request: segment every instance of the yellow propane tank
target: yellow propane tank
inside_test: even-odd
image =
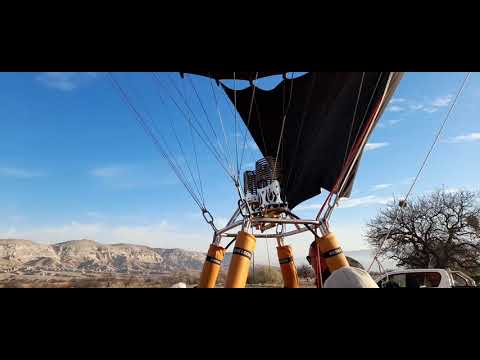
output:
[[[221,264],[224,258],[225,250],[223,247],[218,246],[211,244],[207,254],[207,257],[204,264],[201,275],[200,280],[199,288],[214,288],[216,284],[219,272],[220,272]]]
[[[230,265],[225,284],[225,288],[245,288],[248,276],[251,258],[256,246],[256,238],[252,235],[244,231],[240,231],[237,236]]]
[[[293,252],[291,246],[277,246],[277,252],[281,270],[285,288],[299,288],[299,282],[297,270],[293,257]]]
[[[329,233],[329,234],[323,237],[316,240],[317,244],[330,272],[333,272],[338,269],[344,267],[348,267],[349,264],[344,254],[336,237],[333,233]]]

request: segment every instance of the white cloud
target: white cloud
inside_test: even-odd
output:
[[[295,211],[299,211],[314,210],[319,210],[322,206],[322,204],[302,204],[304,205],[300,205],[295,208]]]
[[[414,181],[415,177],[407,177],[409,178],[404,178],[406,179],[402,180],[401,184],[405,185],[409,185]]]
[[[365,207],[373,205],[384,205],[391,201],[392,201],[392,197],[381,197],[373,195],[366,196],[357,198],[345,199],[339,202],[339,208],[348,208],[361,207]]]
[[[356,198],[341,198],[338,203],[338,208],[346,208],[365,207],[373,205],[384,205],[393,200],[393,197],[382,197],[374,195],[365,196]],[[295,212],[296,211],[319,210],[324,204],[313,204],[304,204],[299,206],[295,208]]]
[[[10,215],[12,216],[7,216],[7,220],[10,222],[18,223],[19,222],[24,222],[27,218],[25,216],[21,215]]]
[[[461,190],[458,188],[448,188],[444,189],[444,192],[448,194],[451,194],[459,192]]]
[[[431,105],[434,107],[445,107],[449,105],[453,99],[453,95],[445,95],[447,96],[442,96],[438,97],[432,101]]]
[[[392,119],[390,120],[386,120],[378,124],[377,127],[381,128],[385,128],[393,126],[402,121],[398,119]]]
[[[105,178],[110,178],[114,177],[123,176],[128,172],[128,168],[121,166],[109,166],[105,167],[102,167],[91,170],[91,175],[96,177]]]
[[[226,226],[229,220],[229,219],[222,217],[217,217],[215,218],[214,219],[214,223],[216,227],[220,229]]]
[[[46,86],[50,88],[62,91],[70,91],[74,90],[80,86],[87,83],[98,76],[98,73],[92,72],[45,72],[37,76],[36,80],[40,82]]]
[[[101,214],[101,213],[93,211],[90,211],[86,213],[87,216],[92,218],[96,218],[99,219],[104,217],[105,216]]]
[[[443,96],[440,96],[427,103],[423,104],[407,101],[405,103],[406,106],[408,103],[408,108],[413,111],[421,111],[431,113],[437,112],[440,108],[445,107],[449,105],[453,99],[453,95],[447,95]],[[395,111],[394,109],[390,111]]]
[[[423,107],[424,109],[424,105],[420,104],[413,104],[409,106],[410,109],[414,111],[417,111],[422,109]]]
[[[429,103],[425,106],[426,105],[417,105],[411,106],[412,111],[413,110],[420,110],[428,113],[432,113],[436,112],[441,109],[440,108],[444,107],[449,106],[449,105],[453,99],[453,95],[447,95],[445,96],[440,96],[434,99]]]
[[[406,110],[402,107],[397,104],[402,104],[406,102],[407,100],[404,98],[393,98],[392,101],[391,99],[387,108],[387,111],[394,112],[398,112]]]
[[[145,167],[134,165],[110,165],[112,166],[99,167],[89,171],[90,175],[98,179],[106,185],[116,189],[123,190],[142,188],[146,188],[162,186],[177,185],[181,183],[173,172],[164,172],[161,174],[153,174],[151,169]],[[180,165],[187,178],[186,182],[193,184],[185,166]]]
[[[394,199],[391,197],[382,197],[374,195],[365,196],[356,198],[341,198],[338,203],[338,208],[345,208],[366,207],[374,205],[384,205],[388,203]],[[297,207],[294,211],[319,210],[323,204],[305,204]]]
[[[365,146],[365,151],[369,151],[379,149],[387,146],[390,144],[387,142],[383,142],[381,143],[367,143]]]
[[[379,184],[372,187],[372,189],[373,191],[382,190],[390,187],[394,185],[392,184]]]
[[[439,110],[437,107],[425,107],[421,110],[428,113],[433,113]]]
[[[208,241],[209,237],[204,233],[189,232],[176,226],[170,224],[166,221],[162,221],[148,225],[110,225],[99,223],[85,223],[73,222],[61,225],[37,227],[19,229],[18,227],[12,227],[5,229],[0,229],[0,238],[7,238],[26,239],[42,243],[56,243],[70,240],[87,239],[94,240],[104,244],[123,243],[165,248],[179,248],[205,251],[208,246]]]
[[[390,105],[387,109],[387,111],[394,112],[400,112],[406,110],[403,107],[395,105]]]
[[[469,133],[471,134],[457,136],[451,139],[450,142],[456,143],[471,142],[476,141],[480,141],[480,132],[472,132],[474,133]]]
[[[2,167],[1,169],[0,167],[0,176],[17,178],[20,179],[30,179],[32,178],[44,176],[44,174],[43,173],[35,172],[28,170],[17,168],[6,167]]]

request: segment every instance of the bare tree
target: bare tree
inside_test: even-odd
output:
[[[480,229],[478,225],[480,210],[477,193],[463,190],[455,192],[449,192],[442,189],[408,203],[402,203],[401,207],[395,202],[389,205],[367,224],[368,231],[366,237],[367,241],[377,249],[388,234],[379,255],[397,261],[397,265],[409,268],[447,268],[471,271],[477,270],[480,266]]]
[[[297,271],[300,278],[308,279],[311,278],[315,278],[315,274],[313,269],[311,266],[304,264],[303,265],[299,267]]]

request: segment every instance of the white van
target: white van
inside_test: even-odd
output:
[[[375,280],[380,288],[446,288],[469,287],[476,287],[476,284],[474,280],[465,274],[459,271],[453,271],[442,269],[411,269],[409,270],[400,270],[389,272],[378,277]]]

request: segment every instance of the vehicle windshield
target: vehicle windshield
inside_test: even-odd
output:
[[[457,287],[468,287],[475,286],[474,282],[466,276],[458,272],[452,272],[452,277],[454,281],[454,286]]]
[[[441,279],[441,274],[437,272],[410,272],[408,273],[400,273],[394,274],[384,278],[378,282],[379,288],[435,288],[439,286]]]

